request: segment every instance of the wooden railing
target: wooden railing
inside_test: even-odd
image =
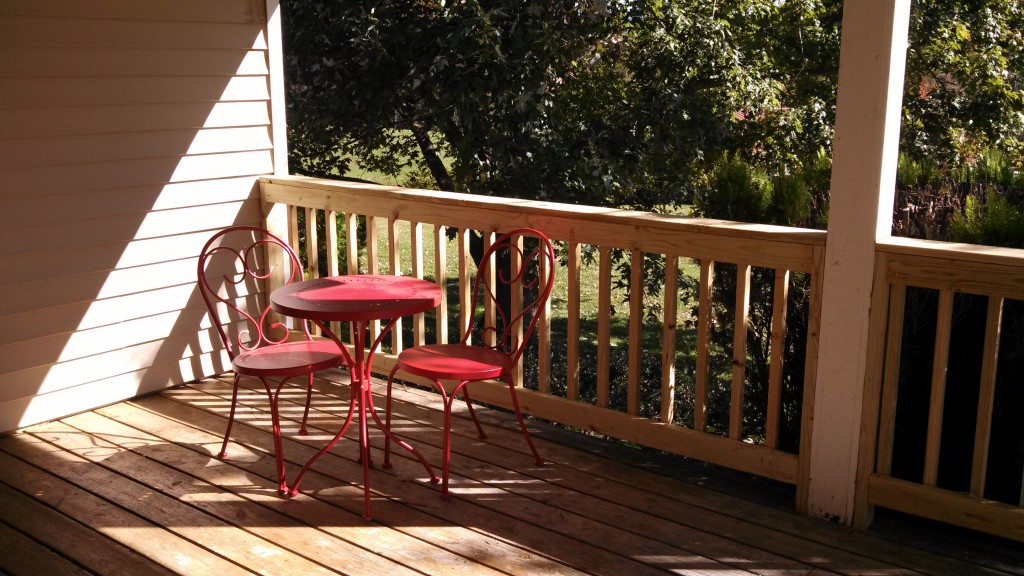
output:
[[[558,244],[562,260],[555,292],[565,299],[565,333],[553,334],[550,309],[543,312],[535,345],[536,382],[519,395],[524,412],[565,425],[694,458],[796,485],[800,504],[808,472],[799,455],[806,451],[816,356],[824,234],[819,231],[746,224],[535,201],[425,191],[295,177],[271,177],[260,181],[269,228],[290,229],[292,239],[304,236],[309,274],[388,273],[425,277],[425,246],[434,253],[430,276],[443,287],[457,283],[458,303],[443,299],[435,314],[433,330],[427,330],[424,316],[412,318],[412,345],[450,338],[449,310],[457,304],[464,327],[474,263],[470,254],[471,235],[479,231],[485,236],[518,227],[537,228]],[[745,398],[748,328],[752,271],[770,271],[759,278],[772,278],[770,336],[770,366],[766,397],[756,412],[764,415],[763,434],[751,435],[744,430],[745,410],[752,400]],[[707,421],[713,362],[720,362],[712,345],[715,262],[736,266],[732,346],[731,373],[724,424],[713,430]],[[699,286],[693,374],[681,375],[676,368],[680,262]],[[787,300],[794,274],[804,282],[807,312],[806,360],[798,366],[784,366]],[[797,371],[808,384],[796,399],[800,440],[798,453],[778,449],[783,373]],[[645,306],[656,298],[661,303],[660,356],[663,360],[657,385],[645,384],[641,375],[644,350]],[[627,366],[614,360],[612,350],[623,345],[613,336],[611,307],[623,304],[628,309]],[[664,277],[662,294],[644,293],[644,256],[664,262]],[[613,267],[616,256],[630,265],[628,302],[615,298]],[[500,384],[484,382],[474,388],[474,399],[505,406],[509,397]],[[596,285],[599,314],[595,326],[581,321],[581,293]],[[389,349],[375,358],[375,369],[387,373],[404,343],[396,326]],[[596,364],[596,395],[584,399],[581,394],[581,367],[589,371]],[[681,422],[675,413],[676,398],[683,390],[692,401],[692,421]],[[610,372],[624,370],[628,389],[623,403],[609,400],[623,391],[610,386]],[[458,270],[448,278],[445,264],[452,236],[458,253]],[[339,270],[338,221],[343,228],[345,270]],[[581,342],[594,343],[597,358],[581,356]],[[408,240],[411,256],[402,267],[400,246]],[[387,270],[381,270],[380,246],[386,246]],[[654,413],[642,415],[641,398],[647,406],[657,406]],[[584,254],[596,254],[596,268],[588,265]],[[306,223],[303,234],[297,229],[300,210]],[[361,217],[366,224],[362,235],[357,232]],[[318,238],[318,220],[327,238]],[[552,344],[565,352],[553,357]],[[424,226],[432,229],[424,242]]]
[[[813,406],[824,238],[823,232],[505,198],[484,197],[293,177],[272,177],[260,181],[269,227],[288,233],[306,257],[307,274],[388,273],[434,278],[446,295],[436,312],[407,319],[408,342],[396,327],[387,350],[375,359],[375,369],[387,373],[403,346],[457,339],[467,322],[469,287],[474,272],[471,241],[478,232],[484,243],[496,233],[516,227],[538,228],[556,242],[561,259],[555,292],[565,319],[543,310],[533,354],[532,383],[519,394],[524,412],[582,430],[629,441],[796,485],[798,509],[806,500],[811,410]],[[1024,406],[1024,394],[999,392],[1015,388],[1010,381],[1021,344],[1005,340],[1024,336],[1024,332],[1024,259],[1020,251],[897,239],[878,245],[854,521],[869,524],[876,505],[1024,541],[1024,513],[1016,496],[992,498],[994,415]],[[780,414],[794,409],[783,401],[783,375],[796,372],[804,384],[797,400],[799,439],[797,448],[780,449]],[[800,285],[807,329],[798,366],[786,337],[791,287]],[[744,395],[753,382],[748,370],[751,343],[769,351],[762,397]],[[474,389],[474,398],[504,407],[508,397],[501,384],[486,382]],[[645,259],[660,261],[664,276],[653,283],[644,281]],[[658,382],[651,384],[643,369],[652,354],[660,359]],[[651,339],[649,305],[660,305],[658,337]],[[597,319],[588,318],[581,303],[596,289]],[[614,329],[612,308],[628,309],[626,328]],[[752,411],[763,415],[757,435],[749,432]],[[772,302],[752,308],[754,291]],[[696,288],[683,299],[680,277]],[[1020,467],[1010,475],[1020,495]],[[616,289],[617,279],[629,285],[628,297]],[[680,396],[690,416],[679,417]],[[693,362],[680,371],[680,354]],[[685,334],[686,355],[676,342]],[[754,334],[753,318],[763,330]]]
[[[1021,466],[1001,454],[993,454],[995,408],[1002,408],[1001,431],[1022,430],[1012,422],[1022,419],[1019,369],[1024,288],[1024,251],[903,239],[894,239],[878,246],[871,320],[871,347],[868,352],[864,417],[855,519],[862,525],[870,522],[872,506],[880,506],[1024,541],[1024,508],[1020,508]],[[1009,440],[1012,447],[1020,446],[1019,435]]]

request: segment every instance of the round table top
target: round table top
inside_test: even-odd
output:
[[[343,275],[295,282],[273,291],[270,296],[271,308],[275,311],[292,317],[328,321],[351,321],[387,319],[423,312],[437,306],[442,298],[440,288],[433,282],[412,277],[388,275]]]

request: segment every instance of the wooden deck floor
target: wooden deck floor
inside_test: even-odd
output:
[[[210,380],[31,428],[0,439],[0,571],[11,574],[283,574],[594,574],[627,575],[663,573],[722,575],[777,574],[1024,574],[1024,555],[1013,547],[981,539],[921,542],[894,525],[864,532],[797,515],[788,504],[744,483],[733,483],[633,450],[600,448],[600,442],[536,423],[538,447],[548,464],[534,465],[510,415],[494,410],[478,410],[490,437],[478,440],[469,421],[456,418],[451,499],[443,501],[418,464],[402,455],[392,470],[372,469],[374,522],[362,521],[361,469],[352,432],[305,477],[300,495],[287,500],[276,493],[268,414],[262,392],[243,390],[229,458],[215,459],[225,422],[231,385],[221,380]],[[348,405],[341,375],[318,381],[308,437],[295,436],[303,393],[296,389],[285,392],[282,405],[289,480],[338,425]],[[416,444],[431,462],[440,462],[440,420],[436,395],[412,388],[398,391],[396,431]]]

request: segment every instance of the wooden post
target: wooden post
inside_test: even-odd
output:
[[[261,181],[258,185],[262,201],[262,212],[264,216],[263,226],[267,230],[281,238],[286,242],[292,242],[289,238],[289,209],[287,205],[267,201],[263,189],[264,185]],[[266,256],[265,267],[272,272],[266,281],[264,288],[267,298],[274,289],[283,286],[290,271],[291,263],[284,258],[282,250],[268,250],[264,252]],[[287,326],[294,327],[290,320],[272,312],[271,319],[278,322],[284,322]],[[301,274],[300,270],[295,272]]]
[[[810,446],[801,446],[801,457],[810,458],[807,479],[807,508],[810,514],[852,523],[868,342],[875,241],[890,237],[910,7],[910,0],[847,1],[843,15],[836,125],[830,197],[830,215],[825,259],[820,342],[816,382],[805,383],[816,386]]]

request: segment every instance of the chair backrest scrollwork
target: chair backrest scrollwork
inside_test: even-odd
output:
[[[484,304],[484,299],[489,300],[495,311],[493,325],[488,325],[486,315],[476,319],[476,335],[486,344],[489,333],[494,335],[494,344],[490,347],[510,355],[514,363],[518,361],[531,337],[540,319],[540,311],[549,297],[553,287],[555,264],[555,256],[551,243],[543,233],[530,228],[518,228],[502,234],[488,247],[480,261],[475,279],[472,300],[475,309]],[[521,286],[524,296],[521,308],[513,311],[510,304],[511,289],[517,284]],[[494,285],[488,285],[486,278],[493,268]],[[522,339],[517,338],[517,326],[524,323]],[[467,343],[473,331],[467,331],[461,342]],[[509,264],[516,260],[519,264],[515,269]]]
[[[274,271],[270,265],[268,255],[270,250],[281,250],[288,268],[283,284],[290,283],[302,269],[298,257],[287,243],[268,231],[253,226],[233,226],[218,232],[204,246],[199,257],[197,271],[198,284],[211,319],[232,360],[241,352],[285,342],[289,334],[287,327],[270,317],[271,312],[264,291],[265,281]],[[310,337],[308,325],[302,323],[306,338]]]

